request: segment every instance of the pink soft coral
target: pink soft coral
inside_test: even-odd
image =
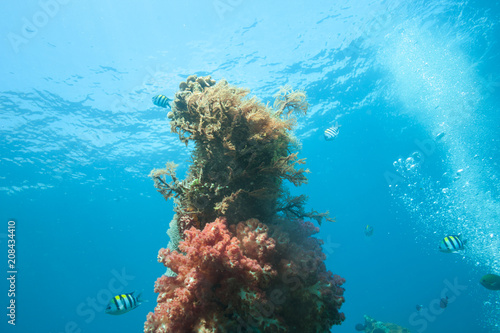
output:
[[[207,224],[203,231],[193,228],[185,232],[185,240],[178,245],[181,253],[163,249],[159,253],[159,260],[179,275],[175,277],[163,276],[156,281],[155,290],[159,295],[155,312],[149,314],[145,327],[146,333],[220,332],[256,331],[263,332],[328,332],[331,326],[344,320],[344,316],[338,310],[344,301],[342,284],[345,280],[327,271],[323,261],[325,257],[321,250],[321,241],[310,236],[318,231],[310,222],[290,221],[283,225],[269,227],[255,219],[250,219],[227,228],[225,219],[219,218],[215,222]]]
[[[270,277],[277,274],[266,260],[273,247],[273,240],[267,237],[267,227],[250,220],[245,223],[240,222],[237,227],[238,231],[234,237],[227,228],[225,219],[219,218],[215,222],[207,224],[203,231],[193,228],[185,232],[185,240],[178,245],[181,253],[162,248],[159,252],[158,259],[178,275],[174,277],[161,276],[155,284],[155,292],[159,293],[157,306],[154,313],[149,313],[144,332],[188,332],[217,327],[229,327],[235,313],[249,308],[253,302],[264,296],[261,287],[265,286]],[[254,243],[258,239],[260,244]]]

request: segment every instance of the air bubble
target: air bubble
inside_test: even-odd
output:
[[[455,181],[461,178],[461,177],[463,170],[464,169],[459,169],[456,173],[454,177],[453,178]]]
[[[416,163],[420,163],[422,159],[422,157],[421,152],[417,151],[416,151],[412,153],[411,156],[415,162]]]
[[[413,166],[415,162],[413,158],[412,157],[408,157],[405,161],[405,166],[407,170],[411,170],[412,168],[412,164]]]

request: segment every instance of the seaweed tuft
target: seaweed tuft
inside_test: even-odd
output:
[[[295,218],[312,218],[319,222],[329,216],[312,211],[310,214],[304,211],[305,197],[292,198],[281,195],[285,192],[284,181],[288,181],[297,186],[306,183],[309,170],[302,167],[306,160],[298,158],[299,144],[291,132],[295,123],[294,115],[306,114],[308,107],[304,91],[294,91],[288,86],[280,88],[272,108],[249,95],[249,90],[231,85],[224,80],[217,82],[209,76],[203,77],[190,75],[185,82],[181,82],[172,104],[172,110],[168,116],[171,122],[171,130],[178,135],[180,140],[186,144],[194,141],[193,162],[184,181],[179,181],[175,174],[175,164],[170,163],[163,169],[155,169],[150,174],[158,191],[167,199],[174,197],[176,205],[175,210],[178,216],[187,215],[196,219],[199,229],[221,216],[225,217],[230,225],[255,217],[264,223],[271,223],[278,213]],[[169,183],[167,177],[172,178]]]

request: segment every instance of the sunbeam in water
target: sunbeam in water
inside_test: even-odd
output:
[[[469,242],[464,257],[479,275],[500,271],[500,232],[498,224],[500,213],[500,204],[495,194],[499,193],[498,170],[490,155],[494,143],[492,130],[478,110],[483,107],[488,89],[478,84],[481,80],[463,52],[456,45],[447,43],[446,39],[412,26],[406,26],[390,37],[391,41],[380,55],[381,62],[389,69],[394,81],[394,91],[405,109],[405,113],[414,119],[424,130],[426,137],[414,139],[419,150],[412,152],[401,152],[407,156],[394,161],[395,174],[389,180],[394,197],[404,205],[418,223],[419,232],[425,231],[422,236],[427,238],[462,233]],[[493,317],[500,309],[497,294],[490,294],[490,298],[484,304],[485,321],[496,327]],[[434,163],[443,170],[442,176],[428,173],[428,165]]]

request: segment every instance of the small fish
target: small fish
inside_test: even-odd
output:
[[[461,239],[461,235],[451,235],[447,236],[441,241],[439,245],[439,249],[441,252],[448,253],[458,253],[458,251],[463,250],[465,245],[467,241]]]
[[[342,125],[335,124],[335,125],[325,130],[324,133],[325,140],[329,141],[333,140],[338,136],[339,132],[339,127]]]
[[[443,310],[444,309],[447,307],[448,303],[448,296],[445,297],[447,298],[441,298],[440,302],[440,306]]]
[[[165,108],[170,108],[169,100],[170,101],[171,101],[169,98],[161,94],[154,96],[152,99],[154,105]]]
[[[374,228],[370,225],[366,225],[365,230],[364,232],[367,237],[372,236],[373,234]]]
[[[435,138],[436,141],[438,141],[442,139],[445,135],[445,132],[441,132],[437,134]]]
[[[110,300],[107,307],[105,311],[107,314],[114,315],[120,315],[128,312],[138,307],[143,301],[141,297],[142,292],[139,292],[136,296],[134,291],[130,293],[117,295]]]
[[[486,274],[481,278],[480,283],[482,285],[486,288],[490,290],[500,290],[500,276],[499,276],[495,274]]]
[[[422,309],[423,309],[423,305],[417,304],[416,306],[416,310],[419,311]]]

